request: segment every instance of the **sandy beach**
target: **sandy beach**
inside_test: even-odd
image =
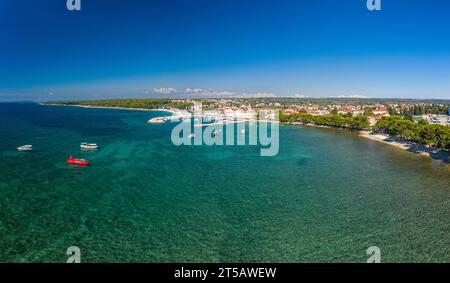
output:
[[[417,143],[401,140],[400,138],[392,137],[387,135],[379,134],[368,131],[358,131],[358,136],[376,141],[393,146],[397,148],[434,159],[439,160],[447,164],[450,164],[450,153],[445,151],[433,149]],[[304,124],[300,122],[293,122],[289,123],[282,123],[288,125],[300,126],[321,128],[337,130],[336,129],[344,130],[345,129],[335,127],[318,125],[310,124]]]
[[[450,154],[447,152],[426,147],[426,146],[416,143],[402,140],[398,138],[380,134],[378,134],[366,131],[360,131],[358,136],[366,138],[396,147],[411,152],[425,156],[427,156],[434,159],[443,161],[445,163],[450,164]]]

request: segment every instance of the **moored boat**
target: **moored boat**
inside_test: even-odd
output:
[[[80,147],[82,148],[80,149],[90,150],[94,150],[98,149],[98,145],[94,143],[88,143],[84,142],[82,143],[81,143]]]
[[[76,165],[81,166],[88,166],[89,164],[89,162],[87,160],[83,159],[74,159],[72,155],[70,155],[68,160],[67,161],[68,164]]]
[[[24,145],[19,147],[16,149],[19,151],[32,151],[33,149],[32,145]]]

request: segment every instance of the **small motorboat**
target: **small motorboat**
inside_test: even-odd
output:
[[[98,149],[98,145],[94,143],[88,143],[84,142],[80,144],[81,149],[88,150],[94,150]]]
[[[195,134],[192,133],[188,135],[188,138],[191,139],[195,138]]]
[[[88,166],[89,164],[89,162],[87,160],[83,159],[74,159],[72,155],[70,155],[68,160],[67,161],[68,164],[76,165],[81,166]]]
[[[241,132],[242,135],[245,135],[246,131],[245,129],[242,129]]]
[[[20,151],[31,151],[33,150],[33,146],[31,145],[25,145],[18,147],[17,150]]]

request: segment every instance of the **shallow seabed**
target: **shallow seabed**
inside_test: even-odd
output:
[[[0,262],[66,262],[66,249],[73,245],[80,247],[83,262],[365,262],[368,257],[365,250],[370,246],[380,246],[382,262],[449,262],[450,224],[450,171],[448,165],[363,138],[348,132],[290,126],[280,126],[280,153],[274,157],[260,157],[259,147],[245,146],[174,146],[169,138],[173,124],[150,125],[145,122],[150,118],[168,114],[152,112],[43,106],[35,104],[3,103],[0,109]],[[85,168],[67,166],[65,161],[71,152],[76,157],[89,159],[93,165]],[[83,141],[97,143],[102,147],[95,153],[80,152],[79,145]],[[35,152],[16,152],[15,147],[33,143]]]

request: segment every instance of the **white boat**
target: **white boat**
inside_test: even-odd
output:
[[[191,139],[195,138],[195,134],[192,133],[188,135],[188,138]]]
[[[241,132],[242,135],[245,135],[246,131],[245,129],[242,129]]]
[[[32,145],[24,145],[19,147],[16,149],[19,151],[32,151],[33,149]]]
[[[88,143],[84,142],[82,143],[81,143],[80,147],[82,148],[80,149],[90,150],[94,150],[98,149],[98,145],[94,143]]]

